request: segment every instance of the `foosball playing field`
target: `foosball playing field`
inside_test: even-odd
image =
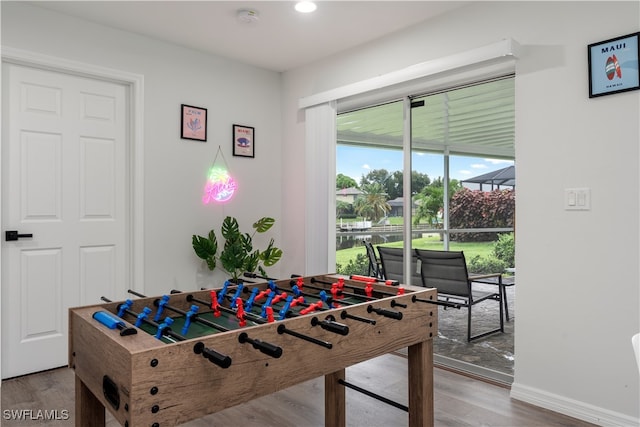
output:
[[[316,275],[279,280],[254,278],[239,284],[226,283],[220,288],[189,292],[173,291],[151,298],[130,290],[133,299],[115,302],[103,296],[104,304],[70,309],[70,365],[76,372],[76,426],[103,426],[105,407],[124,426],[173,426],[266,395],[319,376],[325,376],[325,426],[345,426],[345,387],[358,388],[343,379],[346,367],[408,346],[409,368],[408,376],[409,402],[405,407],[410,427],[433,425],[432,338],[437,330],[437,290],[386,283],[359,276]],[[376,391],[363,391],[374,398],[385,401]]]

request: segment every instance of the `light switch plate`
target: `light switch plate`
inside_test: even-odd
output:
[[[591,210],[591,193],[590,188],[582,188],[566,188],[565,191],[564,204],[565,210]]]

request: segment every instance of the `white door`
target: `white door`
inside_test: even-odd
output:
[[[2,73],[2,276],[1,301],[2,377],[7,378],[66,365],[68,360],[68,307],[100,303],[100,297],[122,298],[129,285],[128,210],[127,89],[124,85],[51,71],[4,63]],[[7,231],[33,235],[8,241]]]

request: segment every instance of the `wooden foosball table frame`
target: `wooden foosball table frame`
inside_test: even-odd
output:
[[[345,388],[343,384],[346,367],[404,348],[408,348],[408,423],[410,427],[433,426],[433,338],[437,333],[437,306],[429,302],[437,300],[437,289],[399,285],[405,291],[403,295],[392,295],[400,288],[374,283],[372,300],[253,326],[245,327],[173,343],[166,343],[143,331],[132,335],[121,335],[118,329],[109,329],[92,317],[99,309],[116,314],[123,301],[69,309],[69,366],[75,370],[76,386],[75,426],[105,426],[105,407],[123,426],[174,426],[267,395],[320,376],[325,377],[325,426],[344,427],[346,423]],[[329,283],[342,277],[350,292],[364,295],[364,283],[335,275],[318,275],[303,278],[306,282]],[[191,305],[190,297],[205,299],[210,296],[210,290],[171,294],[170,301],[171,306],[186,311]],[[348,328],[348,334],[342,335],[318,326],[318,320],[333,319]],[[232,359],[228,368],[211,363],[202,353],[203,348]],[[281,356],[265,354],[246,341],[246,337],[281,349]],[[153,306],[159,297],[134,299],[131,312],[140,313],[144,307]],[[278,288],[289,289],[292,279],[274,281]],[[294,335],[307,336],[330,345],[320,346]],[[131,328],[137,318],[133,316],[124,315],[122,320]],[[265,283],[250,283],[251,287],[268,288]],[[203,306],[200,313],[212,310]],[[284,328],[294,334],[283,333]]]

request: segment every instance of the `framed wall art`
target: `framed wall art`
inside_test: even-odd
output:
[[[640,78],[639,59],[640,53],[639,40],[640,32],[593,43],[588,45],[589,91],[589,98],[640,89]]]
[[[255,129],[252,127],[233,124],[233,155],[236,156],[255,158]]]
[[[181,106],[181,138],[185,139],[207,142],[207,109],[183,104]]]

